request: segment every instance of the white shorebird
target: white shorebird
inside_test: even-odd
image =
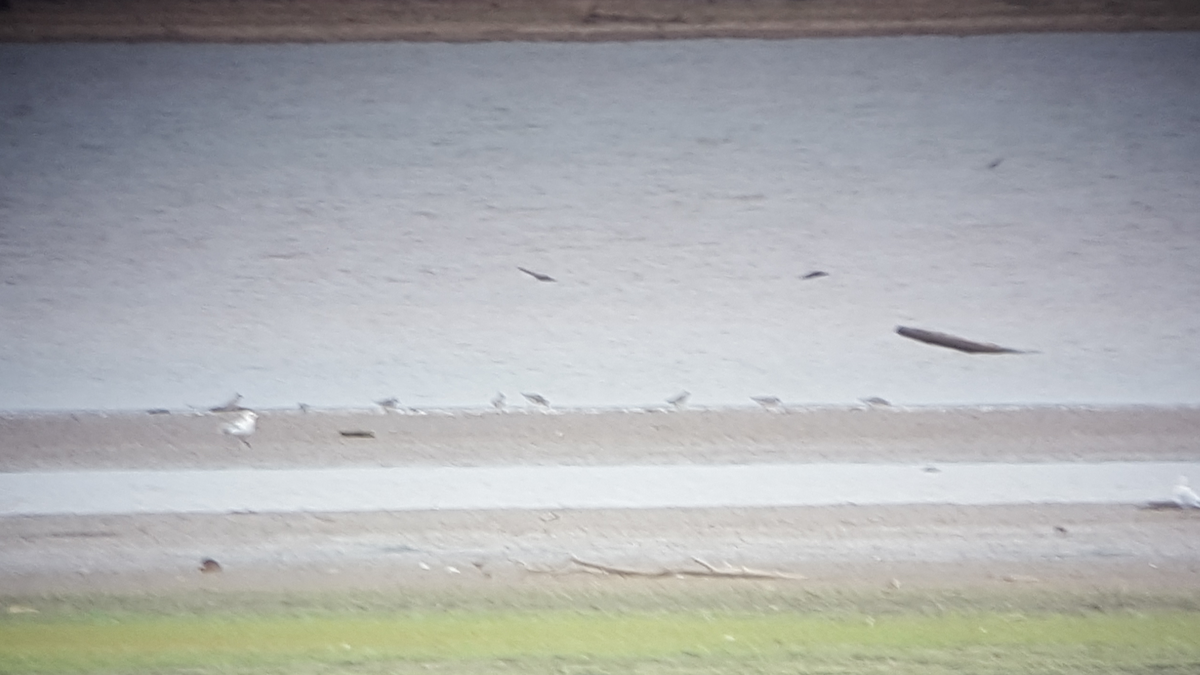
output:
[[[678,410],[685,408],[690,397],[690,392],[685,390],[665,400],[666,402],[674,407]]]
[[[1184,476],[1180,476],[1173,491],[1173,498],[1176,504],[1184,508],[1200,508],[1200,496],[1188,486],[1188,479]]]
[[[506,408],[506,396],[502,392],[498,392],[491,400],[491,405],[496,409],[502,411]]]
[[[550,409],[550,402],[542,395],[535,393],[526,393],[522,392],[522,396],[531,403],[532,403],[544,409]]]
[[[383,409],[385,413],[399,410],[399,402],[397,398],[393,397],[385,399],[377,400],[374,402]]]
[[[251,447],[248,438],[256,431],[256,422],[258,415],[252,411],[246,410],[241,412],[238,418],[222,426],[221,430],[224,434],[236,437],[248,447]]]
[[[768,411],[777,411],[783,411],[782,402],[778,397],[770,396],[752,396],[751,399]]]

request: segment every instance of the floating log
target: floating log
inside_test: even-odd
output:
[[[529,275],[541,282],[555,282],[556,280],[551,276],[534,271],[518,266],[517,269],[524,273]]]
[[[373,431],[365,430],[340,430],[339,433],[342,437],[351,438],[360,438],[371,439],[375,438],[375,434]]]
[[[1029,352],[1005,347],[990,343],[977,342],[944,333],[909,327],[901,326],[896,328],[896,333],[902,336],[925,343],[957,350],[967,353],[1002,354],[1020,354]]]

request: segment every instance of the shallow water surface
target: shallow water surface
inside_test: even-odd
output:
[[[32,472],[0,474],[0,515],[142,513],[294,512],[299,511],[350,512],[459,509],[542,509],[762,507],[850,504],[875,505],[910,504],[1135,503],[1167,499],[1179,475],[1200,475],[1200,462],[1111,462],[1103,463],[957,463],[933,465],[814,464],[433,467],[191,471]]]

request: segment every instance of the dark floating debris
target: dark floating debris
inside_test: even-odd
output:
[[[987,169],[994,169],[998,167],[1004,160],[1004,158],[997,158],[987,164]]]
[[[807,280],[820,278],[825,277],[830,275],[828,273],[820,270],[816,270],[808,273],[799,277],[803,280]]]
[[[220,573],[222,569],[221,565],[216,560],[209,558],[203,559],[199,568],[199,572],[207,574]]]
[[[1004,354],[1021,354],[1030,352],[1008,348],[994,344],[977,342],[943,333],[915,328],[900,326],[896,328],[896,333],[904,337],[929,344],[953,349],[967,353]]]
[[[170,414],[170,410],[163,408],[146,409],[146,413],[150,415],[166,415]]]
[[[517,269],[541,282],[553,282],[557,281],[553,277],[518,266]]]
[[[375,438],[375,432],[367,430],[340,430],[339,433],[342,437],[351,438],[364,438],[371,439]]]
[[[1163,501],[1151,501],[1144,504],[1139,508],[1146,510],[1153,510],[1157,511],[1162,510],[1182,510],[1185,508],[1182,504],[1175,501]]]

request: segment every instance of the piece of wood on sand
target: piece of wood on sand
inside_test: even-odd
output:
[[[718,568],[696,557],[692,557],[693,561],[702,566],[703,570],[683,568],[662,568],[654,570],[641,570],[615,566],[582,560],[575,556],[571,556],[570,561],[583,567],[618,576],[659,578],[660,577],[698,577],[750,579],[801,580],[807,578],[802,575],[773,570],[761,570],[744,567],[734,567]]]
[[[1031,352],[1009,348],[994,344],[977,342],[944,333],[903,326],[896,327],[896,333],[904,337],[925,343],[974,354],[1023,354]]]

